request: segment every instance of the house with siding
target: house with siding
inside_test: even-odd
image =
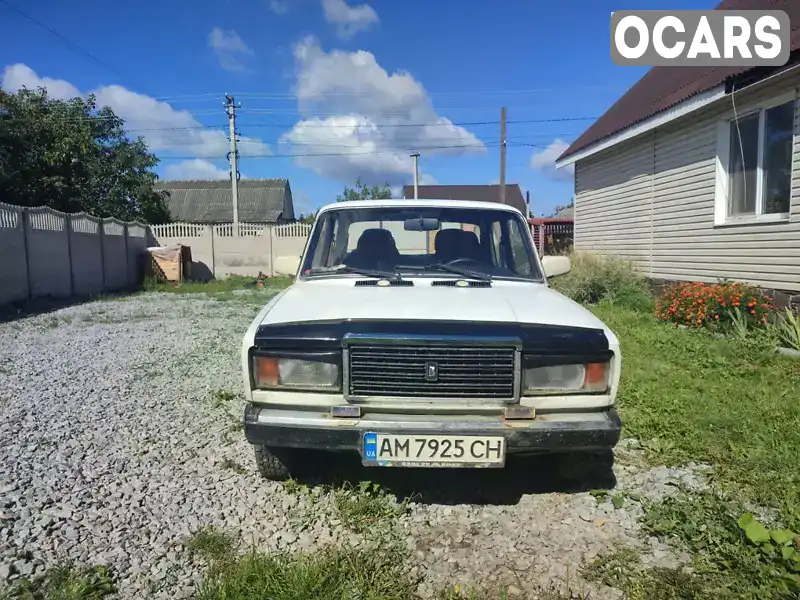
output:
[[[168,208],[173,221],[202,224],[224,224],[233,222],[233,209],[231,180],[164,180],[155,183],[155,190],[166,192]],[[238,219],[240,223],[263,224],[281,224],[295,221],[292,193],[288,179],[241,179],[238,183],[237,195],[238,199]]]
[[[634,261],[645,274],[656,280],[714,282],[720,279],[740,280],[768,289],[798,294],[800,287],[800,11],[798,0],[725,0],[716,9],[782,9],[788,13],[792,24],[790,61],[782,67],[747,69],[740,67],[654,67],[563,152],[556,162],[556,167],[575,166],[574,245],[577,250],[614,254]]]

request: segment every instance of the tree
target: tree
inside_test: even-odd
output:
[[[381,187],[376,184],[368,186],[359,179],[356,180],[355,188],[352,189],[345,186],[343,193],[336,198],[336,202],[362,200],[390,199],[392,196],[388,182]]]
[[[298,218],[298,222],[309,224],[313,224],[314,221],[318,212],[318,210],[314,212],[307,215],[301,213]]]
[[[115,217],[122,220],[142,220],[149,223],[169,222],[169,215],[164,194],[153,189],[157,176],[152,170],[159,162],[157,157],[150,153],[142,137],[130,140],[124,130],[124,123],[108,106],[98,109],[93,95],[85,99],[78,97],[66,101],[49,98],[45,88],[34,90],[23,89],[13,94],[0,92],[0,201],[25,206],[46,206],[65,212],[84,211],[99,217]]]
[[[571,198],[568,204],[564,205],[557,205],[553,210],[552,216],[556,215],[563,210],[565,210],[570,208],[574,208],[574,198],[575,197]]]

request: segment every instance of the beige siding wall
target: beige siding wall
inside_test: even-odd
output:
[[[713,282],[721,278],[735,279],[784,290],[800,291],[800,101],[796,103],[791,220],[779,223],[714,226],[718,122],[732,115],[731,103],[727,100],[581,161],[576,164],[575,243],[577,249],[614,254],[634,260],[644,273],[656,278]],[[736,95],[737,110],[745,110],[750,104],[792,91],[800,85],[800,75],[789,75]]]

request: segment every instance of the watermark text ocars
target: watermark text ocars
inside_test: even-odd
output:
[[[790,51],[790,21],[787,12],[780,10],[640,10],[636,11],[617,11],[611,14],[611,54],[613,62],[622,66],[740,66],[745,67],[768,66],[782,66],[788,62]]]

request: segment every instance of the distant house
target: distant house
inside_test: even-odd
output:
[[[574,248],[618,255],[635,261],[645,274],[656,280],[690,280],[712,282],[723,278],[748,282],[770,290],[800,293],[800,49],[800,0],[724,0],[716,9],[780,9],[788,12],[792,26],[790,62],[780,67],[654,67],[563,152],[556,162],[556,167],[575,166]]]
[[[172,219],[177,222],[208,224],[233,223],[233,209],[231,183],[229,180],[164,180],[156,183],[155,188],[167,192],[169,209]],[[288,179],[241,179],[238,184],[238,219],[240,223],[269,224],[292,223],[295,219],[291,188]]]
[[[437,199],[500,202],[500,185],[419,185],[418,190],[418,198],[423,199]],[[506,184],[506,203],[518,209],[526,217],[530,216],[526,201],[518,184]],[[403,198],[409,199],[414,197],[414,185],[404,185],[403,190]]]

